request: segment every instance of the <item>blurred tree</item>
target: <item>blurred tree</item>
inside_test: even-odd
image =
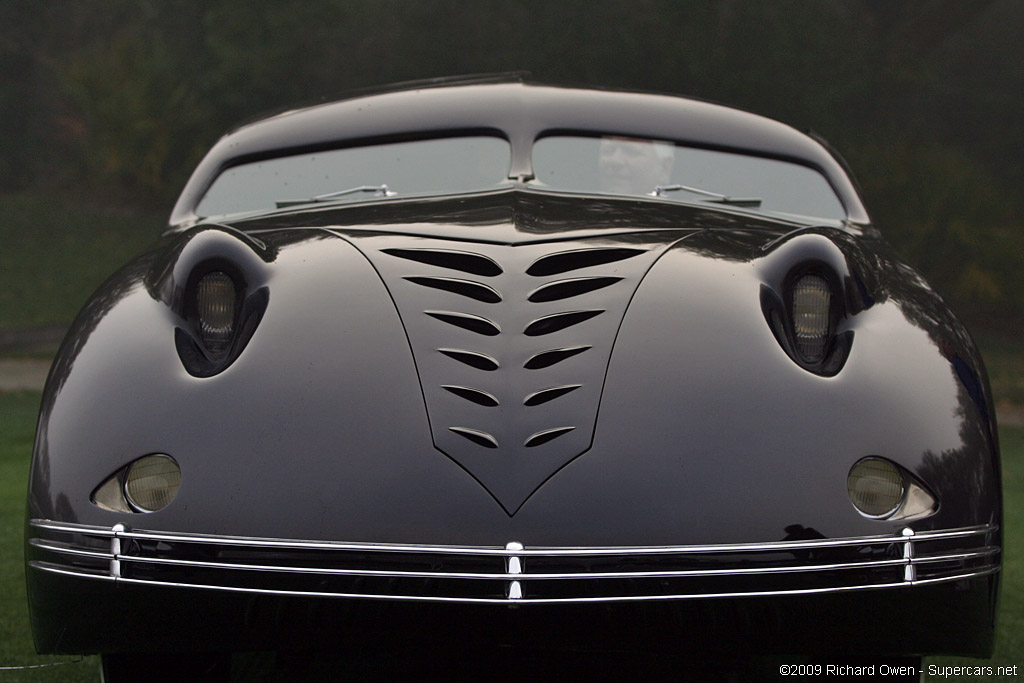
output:
[[[852,160],[878,223],[901,251],[955,298],[1024,310],[1024,286],[1005,254],[1024,252],[1024,234],[1018,229],[1024,198],[1018,179],[1024,170],[1024,57],[1024,4],[1016,0],[920,0],[911,4],[879,0],[775,0],[769,4],[726,0],[562,0],[478,0],[308,0],[302,3],[254,3],[243,0],[4,0],[0,8],[0,127],[5,137],[0,163],[0,189],[69,185],[88,188],[92,196],[169,204],[204,149],[230,126],[268,110],[333,99],[354,88],[432,76],[526,69],[541,81],[683,92],[767,114],[802,128],[812,125]]]
[[[997,303],[1012,304],[1008,297],[1023,284],[1016,268],[1005,270],[1005,257],[1013,216],[1000,199],[996,181],[984,167],[956,148],[894,140],[880,140],[859,150],[858,163],[877,171],[864,183],[868,204],[885,207],[885,214],[873,218],[897,249],[926,274],[940,292],[952,296],[962,303],[990,312]]]
[[[42,22],[48,18],[47,8],[39,8],[32,3],[21,0],[0,3],[0,73],[4,74],[0,82],[0,132],[3,136],[3,144],[0,153],[0,188],[23,188],[32,184],[44,168],[55,165],[60,155],[52,132],[61,108],[52,88],[48,88],[47,68],[48,56],[46,33]],[[51,144],[42,144],[48,137]]]
[[[181,182],[181,163],[198,159],[204,150],[204,134],[209,116],[208,105],[173,67],[166,43],[158,36],[147,35],[145,29],[121,29],[100,49],[71,56],[61,73],[64,93],[69,97],[84,125],[82,159],[86,176],[91,184],[118,189],[147,198],[168,198],[172,180]]]

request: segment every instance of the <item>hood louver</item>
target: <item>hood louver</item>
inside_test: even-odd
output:
[[[450,240],[418,238],[419,246],[408,249],[409,238],[396,235],[362,236],[355,241],[377,268],[392,294],[407,331],[421,381],[435,446],[474,476],[511,516],[550,475],[590,448],[602,386],[615,335],[630,298],[643,275],[667,245],[662,243],[622,246],[607,239],[508,245],[461,243],[453,250]]]

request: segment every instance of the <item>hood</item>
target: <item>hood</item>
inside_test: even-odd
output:
[[[972,483],[973,454],[984,452],[991,424],[971,416],[991,414],[987,393],[963,389],[978,363],[963,331],[931,291],[854,231],[785,223],[728,210],[710,210],[658,201],[599,199],[512,191],[477,196],[292,211],[174,234],[108,280],[83,309],[58,355],[43,397],[29,499],[31,516],[110,526],[121,518],[88,502],[93,488],[140,455],[163,452],[179,460],[184,483],[175,504],[145,517],[147,528],[272,537],[487,545],[498,539],[542,545],[660,544],[776,540],[795,524],[837,537],[879,533],[880,522],[863,518],[850,506],[845,485],[849,466],[866,455],[885,455],[928,482]],[[807,262],[834,272],[847,315],[837,333],[856,336],[841,371],[816,375],[793,362],[766,317],[765,302],[783,291],[786,275]],[[193,324],[185,307],[197,273],[213,267],[236,269],[254,313],[244,348],[213,373],[193,373],[179,343]],[[962,510],[950,501],[983,499],[946,495],[934,523],[950,525]],[[939,453],[963,466],[939,477],[928,468]],[[907,412],[925,395],[930,409]],[[984,521],[981,506],[962,519]]]
[[[591,447],[609,361],[623,317],[642,279],[666,251],[692,241],[693,249],[713,259],[751,260],[764,244],[793,227],[746,216],[650,201],[586,200],[518,191],[508,191],[474,198],[314,210],[249,221],[236,226],[257,237],[288,241],[288,226],[317,227],[351,244],[373,265],[396,306],[413,355],[435,447],[473,476],[511,516],[551,476]]]

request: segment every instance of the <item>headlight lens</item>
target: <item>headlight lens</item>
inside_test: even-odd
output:
[[[792,290],[792,312],[795,341],[798,353],[807,361],[813,363],[821,361],[825,354],[829,325],[831,298],[831,292],[826,280],[818,275],[804,275],[797,280]]]
[[[125,475],[124,484],[125,497],[132,506],[143,512],[154,512],[167,506],[176,496],[180,486],[180,468],[170,456],[157,454],[142,457],[131,465]]]
[[[232,338],[235,317],[236,291],[234,282],[230,276],[220,271],[213,271],[203,276],[199,281],[197,288],[197,309],[203,343],[212,351],[221,351],[227,348]]]
[[[859,460],[851,469],[848,476],[848,492],[852,503],[863,514],[872,517],[886,517],[894,513],[903,501],[906,485],[902,474],[895,465],[881,458],[872,457]]]

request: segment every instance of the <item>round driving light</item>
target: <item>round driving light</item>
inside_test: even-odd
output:
[[[797,350],[806,361],[817,362],[824,358],[829,327],[829,320],[831,293],[827,282],[823,277],[816,275],[805,275],[795,282],[792,294],[792,306],[793,326]]]
[[[135,508],[143,512],[154,512],[165,507],[175,498],[180,486],[180,468],[173,459],[165,455],[147,455],[134,462],[127,470],[124,481],[124,491],[126,499]]]
[[[211,350],[218,351],[225,349],[230,342],[233,331],[235,313],[236,291],[233,279],[224,272],[214,271],[205,275],[199,280],[197,290],[197,308],[201,334],[204,342]]]
[[[881,458],[865,458],[855,463],[848,476],[848,491],[851,501],[858,511],[869,517],[882,518],[889,516],[899,507],[904,498],[905,484],[902,474],[895,465]]]

